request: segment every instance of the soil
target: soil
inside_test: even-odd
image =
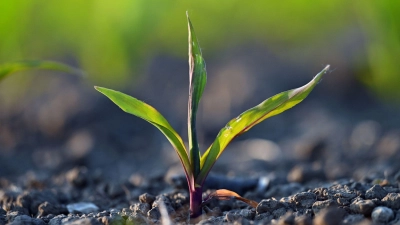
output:
[[[185,179],[177,157],[162,135],[152,126],[123,112],[81,80],[67,76],[54,78],[45,93],[22,102],[16,106],[0,110],[0,224],[185,224],[189,223],[200,224],[400,224],[400,134],[399,107],[382,104],[366,89],[354,79],[345,80],[339,91],[329,86],[337,80],[329,74],[306,101],[293,109],[267,121],[233,142],[213,168],[204,188],[204,197],[216,189],[230,189],[244,197],[259,202],[256,209],[234,199],[226,201],[213,200],[204,205],[202,218],[189,221],[188,193]],[[212,103],[201,106],[199,126],[203,148],[209,144],[224,122],[274,93],[292,88],[309,80],[310,76],[298,76],[294,78],[263,77],[262,74],[308,73],[283,66],[270,58],[268,68],[272,71],[258,71],[254,77],[245,79],[253,80],[251,93],[229,89],[237,99],[230,99],[229,112],[221,118],[211,110],[217,108],[224,112],[223,99],[215,100],[223,91],[213,89],[223,86],[225,81],[220,81],[221,77],[209,75],[209,93],[202,101]],[[155,58],[146,76],[135,89],[125,91],[151,104],[161,111],[180,134],[185,132],[185,108],[187,90],[186,81],[171,75],[186,74],[186,62],[167,57]],[[230,68],[229,59],[209,65],[209,73]],[[234,88],[243,78],[233,76],[228,85]],[[262,83],[268,83],[268,88],[263,88]],[[172,77],[166,83],[165,77]]]

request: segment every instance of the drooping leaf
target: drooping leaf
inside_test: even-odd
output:
[[[128,113],[136,116],[150,123],[159,129],[167,138],[177,153],[181,161],[187,176],[189,179],[192,175],[191,168],[185,146],[181,138],[178,134],[172,127],[169,123],[156,109],[149,105],[135,98],[120,92],[113,90],[101,87],[95,87],[96,91],[97,90],[106,96],[124,111]]]
[[[197,139],[196,126],[196,118],[198,106],[203,92],[205,87],[207,78],[206,71],[206,67],[196,35],[188,14],[187,12],[188,29],[189,33],[188,43],[189,41],[189,91],[188,114],[188,130],[189,146],[191,163],[193,171],[195,178],[200,171],[200,153]]]
[[[51,61],[47,61],[34,60],[30,61],[20,61],[2,64],[0,66],[0,81],[13,73],[26,70],[39,69],[52,70],[65,72],[80,75],[84,75],[83,71],[80,70],[67,65],[62,63]]]
[[[206,197],[203,203],[203,204],[208,202],[209,200],[214,199],[223,200],[227,200],[236,199],[246,203],[254,208],[257,208],[258,202],[248,199],[242,197],[238,194],[235,192],[228,190],[224,189],[220,189],[213,192]]]
[[[257,124],[268,118],[281,113],[291,108],[299,103],[308,96],[308,95],[322,78],[322,76],[329,70],[329,64],[308,83],[301,87],[280,93],[264,101],[258,105],[244,112],[237,117],[228,122],[226,126],[222,129],[221,129],[212,145],[208,149],[201,158],[201,170],[199,175],[196,180],[196,183],[201,185],[213,165],[229,143],[236,137],[247,131]]]

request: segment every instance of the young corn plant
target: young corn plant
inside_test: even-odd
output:
[[[188,112],[188,133],[189,145],[188,152],[182,139],[165,118],[153,107],[133,97],[117,91],[101,87],[94,88],[106,96],[124,111],[134,115],[147,121],[159,129],[166,137],[172,145],[179,157],[185,172],[188,184],[190,196],[190,206],[191,218],[198,217],[202,212],[203,199],[202,198],[203,184],[213,165],[230,142],[235,138],[251,129],[254,126],[266,119],[281,113],[291,108],[299,103],[306,98],[329,68],[329,64],[308,83],[301,87],[280,93],[262,102],[258,105],[244,112],[235,118],[231,120],[221,129],[216,138],[209,148],[201,156],[196,130],[196,117],[199,104],[207,79],[205,62],[192,24],[187,14],[188,29],[189,31],[189,89]],[[212,198],[216,198],[223,200],[234,198],[245,202],[254,207],[258,203],[241,197],[235,193],[227,190],[218,190],[207,197],[205,202]]]

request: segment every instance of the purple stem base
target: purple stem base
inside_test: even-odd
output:
[[[201,205],[202,201],[202,189],[200,186],[199,188],[195,188],[195,190],[189,190],[190,192],[190,212],[191,210],[190,218],[195,218],[199,217],[202,213],[202,209]]]

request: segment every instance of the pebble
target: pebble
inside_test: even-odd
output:
[[[374,223],[387,223],[393,219],[394,218],[394,214],[392,210],[389,208],[382,206],[378,206],[380,207],[376,207],[373,211],[371,217]]]
[[[380,200],[386,196],[389,193],[379,185],[375,185],[366,191],[365,196],[366,199],[374,199],[376,198]]]
[[[93,212],[97,212],[99,209],[95,204],[87,202],[81,202],[77,203],[69,204],[65,207],[67,207],[69,213],[77,213],[75,212],[87,214]]]
[[[105,225],[125,225],[125,221],[121,216],[117,215],[115,216],[104,216],[102,217],[100,222]]]
[[[334,197],[339,205],[343,206],[347,206],[350,205],[351,202],[357,195],[354,193],[346,191],[340,191],[335,194],[334,193]]]
[[[160,211],[159,208],[163,206],[161,206],[162,204],[165,208],[168,214],[170,215],[175,213],[175,209],[174,209],[170,200],[170,199],[163,195],[158,195],[152,204],[152,209],[148,212],[149,214],[151,210],[155,209],[159,212]]]
[[[84,218],[80,219],[77,219],[70,222],[64,223],[62,224],[65,225],[102,225],[102,223],[96,219],[94,218]]]
[[[326,208],[336,206],[337,204],[336,202],[331,199],[327,199],[329,200],[322,201],[318,201],[314,202],[313,206],[312,204],[312,209],[314,213],[314,214],[318,214],[321,210]]]
[[[389,193],[382,199],[382,203],[386,206],[390,208],[395,209],[395,210],[400,209],[400,193]]]
[[[327,208],[329,209],[324,209],[319,212],[315,217],[313,225],[334,225],[341,224],[342,221],[346,213],[344,209],[340,208]]]
[[[372,200],[367,200],[359,199],[361,200],[354,201],[354,202],[350,204],[350,210],[355,213],[363,214],[365,216],[370,216],[372,212],[376,205],[375,204]]]
[[[288,212],[280,218],[278,222],[278,225],[293,225],[295,222],[295,217],[292,212]]]
[[[315,188],[313,191],[314,194],[316,194],[317,200],[318,201],[320,201],[327,200],[329,195],[328,190],[327,188],[321,187],[319,188]]]
[[[62,224],[62,220],[68,216],[62,214],[60,215],[58,215],[54,217],[51,219],[50,220],[48,224],[51,225],[60,225]]]
[[[107,193],[112,199],[117,197],[122,196],[125,194],[124,189],[123,189],[121,184],[119,183],[110,183],[108,184],[107,185]]]
[[[11,224],[23,224],[40,225],[45,225],[45,222],[43,220],[39,219],[33,218],[27,215],[21,215],[16,217],[15,218]]]
[[[67,214],[68,212],[67,208],[59,205],[55,205],[50,203],[46,201],[38,206],[38,217],[42,217],[51,214],[57,215],[60,214]]]
[[[146,203],[150,205],[152,205],[155,200],[155,197],[153,195],[146,193],[143,194],[139,196],[139,201],[142,203]]]
[[[317,197],[315,193],[309,192],[300,192],[302,193],[295,194],[293,198],[293,200],[296,204],[298,206],[306,208],[311,208],[315,201],[316,201]]]
[[[86,167],[77,167],[67,172],[66,177],[69,183],[74,186],[76,187],[80,187],[81,188],[86,186],[88,182],[88,171]]]
[[[126,225],[145,225],[150,224],[148,220],[143,216],[137,213],[132,213],[126,220]]]
[[[309,216],[301,215],[303,216],[299,216],[295,218],[295,224],[298,225],[311,225],[313,224],[312,220],[313,219]]]
[[[267,212],[271,213],[276,210],[280,208],[284,207],[284,204],[280,202],[273,198],[271,199],[265,199],[261,201],[258,205],[256,209],[257,214],[265,213]]]
[[[29,214],[32,215],[37,215],[38,213],[38,206],[46,201],[52,204],[58,204],[58,201],[55,195],[50,191],[27,191],[23,193],[19,195],[18,195],[16,203],[17,206],[22,207],[29,210]]]
[[[161,216],[161,215],[160,211],[158,207],[154,207],[147,212],[147,216],[152,219],[159,220]]]
[[[241,209],[243,210],[230,211],[226,213],[225,218],[226,221],[231,222],[238,221],[238,220],[242,221],[242,219],[251,220],[253,220],[255,216],[255,212],[254,210],[246,209]]]
[[[344,224],[358,224],[362,221],[366,219],[363,215],[359,214],[351,214],[353,215],[348,215],[344,218],[343,223]]]
[[[151,208],[149,204],[147,203],[137,203],[133,205],[129,208],[133,211],[132,212],[142,213],[140,214],[146,215],[147,213]]]
[[[0,224],[6,224],[6,211],[2,208],[0,208]]]

